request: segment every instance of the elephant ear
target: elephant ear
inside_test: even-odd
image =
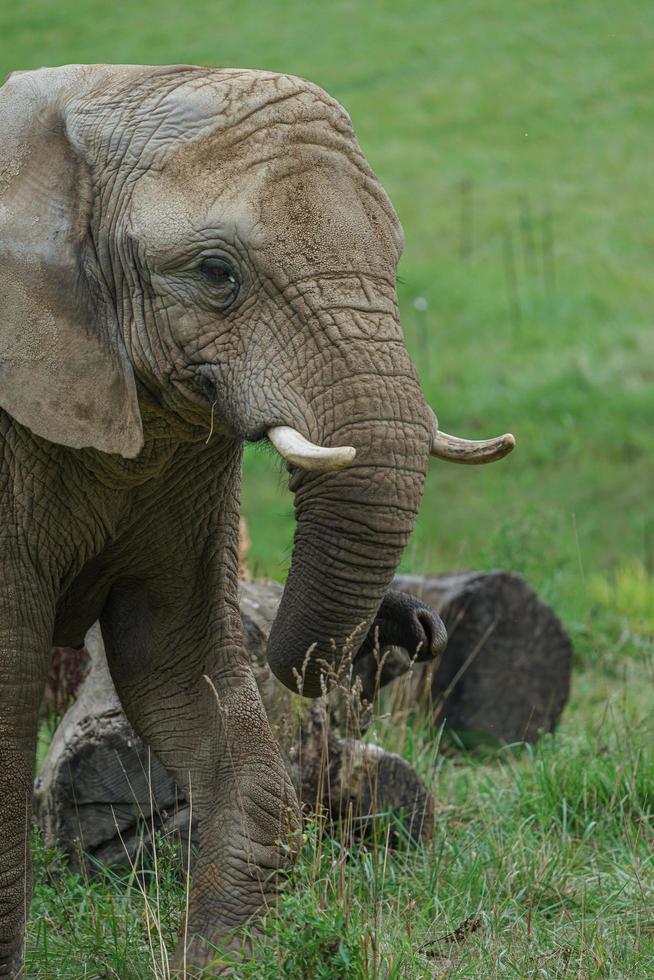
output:
[[[17,421],[45,439],[77,449],[90,447],[128,457],[137,456],[144,442],[134,376],[119,329],[115,305],[99,265],[92,236],[92,198],[90,170],[69,139],[66,114],[72,96],[84,99],[83,90],[94,70],[74,67],[12,74],[0,90],[0,405]]]

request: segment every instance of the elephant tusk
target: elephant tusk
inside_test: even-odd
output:
[[[439,431],[437,418],[434,414],[431,453],[434,456],[452,462],[473,465],[489,463],[500,459],[508,454],[515,448],[516,442],[514,436],[510,433],[488,440],[467,440]]]
[[[348,446],[328,448],[317,445],[308,440],[292,427],[284,426],[276,426],[267,431],[268,439],[284,459],[289,463],[306,470],[325,472],[339,470],[350,465],[356,456],[356,448]]]
[[[433,456],[452,462],[464,464],[484,464],[499,460],[512,451],[516,444],[514,436],[510,433],[489,440],[468,440],[447,434],[439,430],[435,433],[431,450]]]

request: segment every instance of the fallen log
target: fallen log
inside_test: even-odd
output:
[[[352,677],[363,700],[362,706],[342,684],[328,699],[308,703],[277,683],[265,660],[267,639],[282,593],[282,586],[269,582],[242,582],[240,600],[245,641],[266,710],[303,805],[333,819],[347,817],[364,822],[372,814],[391,812],[402,817],[409,838],[419,839],[431,833],[432,811],[429,793],[411,766],[403,759],[359,739],[378,688],[393,681],[393,707],[398,711],[419,708],[429,711],[435,728],[445,723],[467,740],[489,736],[502,742],[535,741],[541,732],[553,730],[569,694],[571,643],[555,614],[519,576],[504,571],[437,576],[399,576],[393,587],[417,595],[440,613],[450,636],[445,652],[433,663],[413,663],[407,651],[397,647],[368,650],[353,663]],[[77,866],[83,851],[90,859],[111,865],[133,862],[152,829],[173,833],[188,843],[189,807],[171,778],[134,733],[123,714],[107,668],[98,629],[89,638],[93,668],[56,732],[35,791],[35,810],[48,842],[60,844]]]

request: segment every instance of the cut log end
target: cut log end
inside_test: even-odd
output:
[[[551,732],[556,725],[569,696],[573,645],[556,614],[518,574],[498,571],[485,573],[464,573],[448,576],[400,576],[394,586],[414,592],[440,612],[447,629],[449,639],[445,654],[436,664],[414,668],[412,677],[400,682],[406,685],[405,697],[412,703],[429,701],[433,707],[435,725],[445,722],[448,727],[471,736],[490,737],[504,743],[535,742],[543,732]]]

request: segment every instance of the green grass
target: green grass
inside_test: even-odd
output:
[[[572,698],[559,733],[530,754],[505,754],[493,760],[433,753],[433,738],[419,727],[402,732],[402,747],[434,788],[442,808],[434,843],[423,853],[382,857],[372,851],[343,855],[327,845],[318,858],[313,833],[278,918],[268,924],[270,942],[246,976],[648,977],[654,975],[651,854],[654,513],[651,502],[654,381],[651,172],[654,149],[654,8],[641,0],[519,3],[332,0],[317,4],[274,2],[113,3],[30,0],[0,7],[1,70],[75,61],[184,62],[268,67],[311,77],[345,102],[369,158],[396,204],[407,238],[399,296],[407,340],[443,429],[472,437],[514,430],[519,447],[510,459],[480,471],[433,462],[420,518],[403,566],[411,571],[504,567],[522,572],[563,617],[577,644]],[[80,885],[41,850],[30,936],[31,975],[41,977],[150,977],[153,970],[139,886],[111,878]],[[277,466],[266,453],[247,451],[244,503],[255,573],[284,578],[293,526],[290,500]],[[164,936],[171,943],[182,896],[171,872],[162,889]],[[450,932],[471,915],[481,923],[462,943],[442,941],[425,957],[418,947]],[[398,734],[382,727],[380,738],[392,745]]]
[[[581,640],[577,690],[558,733],[542,739],[538,746],[472,754],[436,749],[437,738],[419,718],[400,730],[384,715],[374,724],[373,737],[410,759],[436,793],[437,811],[434,839],[423,849],[387,850],[388,828],[381,820],[375,838],[364,847],[351,845],[345,831],[324,838],[315,822],[306,827],[304,848],[278,911],[267,916],[265,943],[256,948],[256,957],[237,971],[242,978],[342,978],[503,977],[648,978],[654,974],[654,745],[647,708],[654,676],[654,649],[637,634],[624,636],[624,624],[609,617],[601,625],[601,651],[592,635]],[[124,980],[167,976],[161,957],[161,942],[173,948],[186,895],[177,854],[163,847],[157,877],[105,873],[88,884],[69,874],[56,857],[37,844],[37,883],[30,934],[31,976],[45,978],[119,977]],[[451,935],[466,922],[477,927],[458,942]],[[607,665],[598,685],[598,662]]]

